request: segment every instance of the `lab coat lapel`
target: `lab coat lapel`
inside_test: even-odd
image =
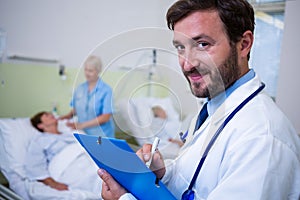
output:
[[[253,92],[260,87],[261,83],[261,82],[257,74],[254,78],[235,90],[212,115],[207,118],[207,119],[197,131],[193,134],[194,129],[197,118],[197,116],[194,117],[192,121],[189,129],[189,133],[187,138],[185,146],[186,148],[191,145],[202,135],[202,137],[206,140],[204,143],[204,147],[208,145],[207,144],[210,140],[211,138],[225,119],[237,106]]]
[[[255,77],[246,83],[235,90],[223,103],[216,111],[213,115],[213,120],[212,122],[216,125],[220,125],[231,112],[255,91],[261,86],[261,82],[258,76],[256,75]]]

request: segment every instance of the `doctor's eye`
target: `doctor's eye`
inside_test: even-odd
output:
[[[178,45],[174,45],[174,46],[176,49],[178,53],[182,53],[185,49],[186,48],[182,45],[176,44]]]
[[[182,45],[175,45],[175,48],[178,50],[183,50],[184,48],[184,46]]]
[[[209,47],[209,43],[207,42],[198,42],[197,46],[199,49],[200,50],[204,50],[208,48]]]

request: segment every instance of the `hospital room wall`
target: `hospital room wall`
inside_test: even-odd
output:
[[[52,111],[54,105],[57,107],[57,112],[64,114],[70,110],[69,104],[75,82],[77,71],[75,68],[66,70],[67,80],[62,80],[58,72],[58,68],[51,66],[45,66],[30,64],[27,65],[23,64],[5,64],[0,64],[0,74],[1,78],[0,95],[1,102],[0,105],[0,117],[28,117],[40,111]],[[83,79],[81,75],[76,79],[80,81]]]
[[[6,31],[7,36],[5,57],[1,66],[0,79],[5,82],[1,87],[1,98],[0,113],[1,117],[15,117],[30,116],[33,112],[43,109],[51,110],[54,103],[57,102],[59,115],[68,110],[76,72],[88,54],[95,53],[100,56],[105,66],[109,65],[125,53],[143,47],[155,47],[167,50],[171,49],[172,32],[166,29],[165,14],[167,9],[174,0],[160,0],[146,1],[132,0],[130,4],[125,1],[118,1],[90,0],[83,5],[82,1],[68,0],[64,1],[54,0],[46,0],[42,2],[34,0],[22,1],[12,1],[0,0],[0,27]],[[43,63],[16,62],[7,57],[15,54],[31,57],[56,59],[67,68],[67,81],[62,81],[58,75],[58,66],[49,66]],[[186,113],[194,111],[187,88],[185,83],[181,98]],[[121,63],[126,67],[133,67],[137,62],[139,57],[134,57],[126,63]],[[177,79],[171,79],[170,84],[182,91]],[[135,76],[133,84],[138,83],[138,78],[145,77],[146,73],[141,76]],[[165,76],[169,72],[159,73],[160,76]],[[112,83],[114,79],[108,77],[107,81]],[[162,92],[158,90],[159,96],[166,96]],[[12,81],[17,85],[9,85]],[[178,66],[177,59],[174,65]],[[163,38],[159,33],[163,32]]]
[[[168,7],[175,0],[153,0],[149,1],[131,0],[130,3],[126,1],[113,0],[109,1],[105,0],[87,0],[89,1],[67,0],[63,1],[57,0],[50,0],[38,1],[34,0],[20,1],[14,1],[0,0],[0,27],[6,31],[7,35],[7,43],[6,52],[7,56],[16,55],[22,55],[31,57],[56,59],[63,63],[66,67],[79,67],[90,52],[104,43],[109,44],[105,46],[105,54],[101,57],[104,63],[109,64],[115,56],[115,54],[120,52],[120,49],[124,49],[124,42],[127,44],[133,41],[141,39],[145,41],[153,39],[147,35],[141,34],[129,40],[125,37],[121,42],[116,45],[109,43],[128,32],[139,29],[150,28],[166,29],[165,14]],[[169,40],[165,41],[161,38],[154,37],[157,43],[169,43]]]
[[[54,106],[55,106],[59,115],[65,114],[71,110],[70,102],[74,88],[85,80],[82,68],[66,68],[65,70],[66,80],[62,79],[58,72],[58,67],[33,64],[16,64],[2,63],[0,66],[0,77],[1,81],[0,90],[0,118],[15,117],[28,117],[38,112],[43,110],[52,112]],[[104,81],[113,86],[115,80],[119,79],[123,72],[108,72],[102,76]]]
[[[0,63],[0,118],[15,117],[29,117],[39,111],[52,111],[55,105],[59,115],[67,113],[71,109],[70,102],[73,91],[79,84],[85,81],[83,70],[82,68],[65,68],[65,74],[66,78],[64,81],[59,74],[59,70],[58,66],[49,66],[41,64],[26,64]],[[147,79],[149,74],[139,70],[132,72],[126,77],[127,71],[105,71],[100,74],[101,78],[112,87],[113,90],[115,103],[125,98],[146,97],[171,97],[173,101],[174,106],[183,117],[196,112],[197,100],[191,93],[187,82],[181,72],[170,73],[170,68],[166,67],[160,68],[160,66],[155,66],[158,68],[156,72],[153,76],[153,82],[158,81],[157,84],[150,83]],[[148,93],[151,85],[151,94]]]
[[[155,27],[166,28],[164,16],[167,8],[174,0],[156,0],[148,1],[132,0],[130,4],[126,1],[120,1],[90,0],[82,7],[82,1],[65,0],[67,1],[52,0],[38,1],[34,0],[22,1],[14,1],[0,0],[0,27],[7,31],[7,55],[18,54],[24,54],[29,56],[58,58],[68,68],[78,68],[84,59],[97,45],[109,40],[115,41],[115,37],[127,31],[145,27]],[[285,26],[283,36],[281,60],[276,101],[282,109],[292,121],[299,134],[300,130],[299,115],[300,111],[299,100],[299,70],[297,56],[299,48],[299,37],[295,34],[299,33],[299,23],[295,20],[299,19],[299,0],[286,1]],[[26,81],[34,82],[29,73],[37,74],[47,80],[45,72],[49,70],[54,75],[49,84],[65,88],[63,95],[64,102],[62,107],[67,110],[70,96],[72,72],[76,73],[76,69],[68,69],[69,76],[66,82],[62,83],[57,73],[57,67],[52,68],[24,63],[14,67],[4,63],[11,68],[1,65],[0,77],[2,82],[4,71],[14,70],[8,76],[15,80],[23,80],[24,75],[17,72],[21,71],[28,74],[29,80],[24,80],[17,89],[15,85],[11,90],[5,77],[6,86],[0,86],[0,90],[12,91],[26,96],[8,100],[12,107],[2,106],[3,97],[0,93],[0,115],[8,116],[2,109],[9,110],[15,109],[9,116],[16,115],[25,116],[24,110],[29,109],[24,99],[37,106],[40,102],[34,101],[35,97],[30,97],[30,91],[25,85]],[[193,110],[194,104],[190,104],[191,99],[187,84],[178,85],[178,81],[173,80],[169,83],[180,92],[188,112]],[[116,40],[117,45],[103,45],[103,62],[108,65],[116,52],[122,47]],[[171,42],[171,38],[165,38],[157,38],[156,44],[165,44]],[[45,97],[45,105],[36,108],[46,107],[50,110],[53,99]],[[127,44],[145,36],[141,34],[130,40],[125,37]],[[23,103],[23,107],[14,108]],[[3,96],[10,96],[8,92]]]
[[[300,14],[299,10],[300,6],[300,0],[296,0],[294,1],[286,1],[284,29],[281,54],[280,61],[281,59],[280,66],[277,93],[276,101],[277,103],[292,122],[296,129],[296,130],[300,136],[300,125],[299,121],[300,113],[300,91],[299,87],[300,83],[299,73],[300,75],[299,59],[300,37],[299,38],[300,26],[299,20],[300,18]]]

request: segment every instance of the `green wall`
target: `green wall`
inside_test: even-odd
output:
[[[18,64],[0,63],[0,117],[29,117],[42,110],[51,111],[54,104],[57,104],[57,111],[60,115],[69,112],[70,108],[69,103],[72,96],[73,89],[79,84],[85,80],[84,78],[83,71],[78,68],[65,68],[67,80],[62,80],[58,73],[58,66],[48,66],[28,64]],[[145,72],[138,72],[127,74],[123,71],[112,72],[104,70],[101,76],[113,89],[115,98],[119,99],[120,98],[132,96],[145,96],[147,93],[149,84],[145,84],[147,77]],[[166,88],[155,85],[152,88],[152,96],[160,97],[164,97],[168,95]],[[165,83],[162,85],[168,85],[166,79],[158,81]]]
[[[74,68],[66,69],[67,80],[62,80],[58,73],[58,66],[48,66],[17,64],[0,64],[0,117],[28,117],[42,110],[51,111],[54,104],[57,104],[58,114],[63,114],[69,111],[70,109],[69,103],[72,95],[72,91],[77,82],[84,80],[82,75],[76,78],[78,70]]]

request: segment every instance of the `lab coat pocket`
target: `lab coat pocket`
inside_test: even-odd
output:
[[[186,189],[188,189],[189,183],[190,180],[188,180],[184,177],[182,173],[177,171],[175,175],[173,175],[172,180],[171,179],[172,184],[168,185],[169,190],[172,191],[172,192],[177,199],[181,199],[181,195],[183,194]]]

